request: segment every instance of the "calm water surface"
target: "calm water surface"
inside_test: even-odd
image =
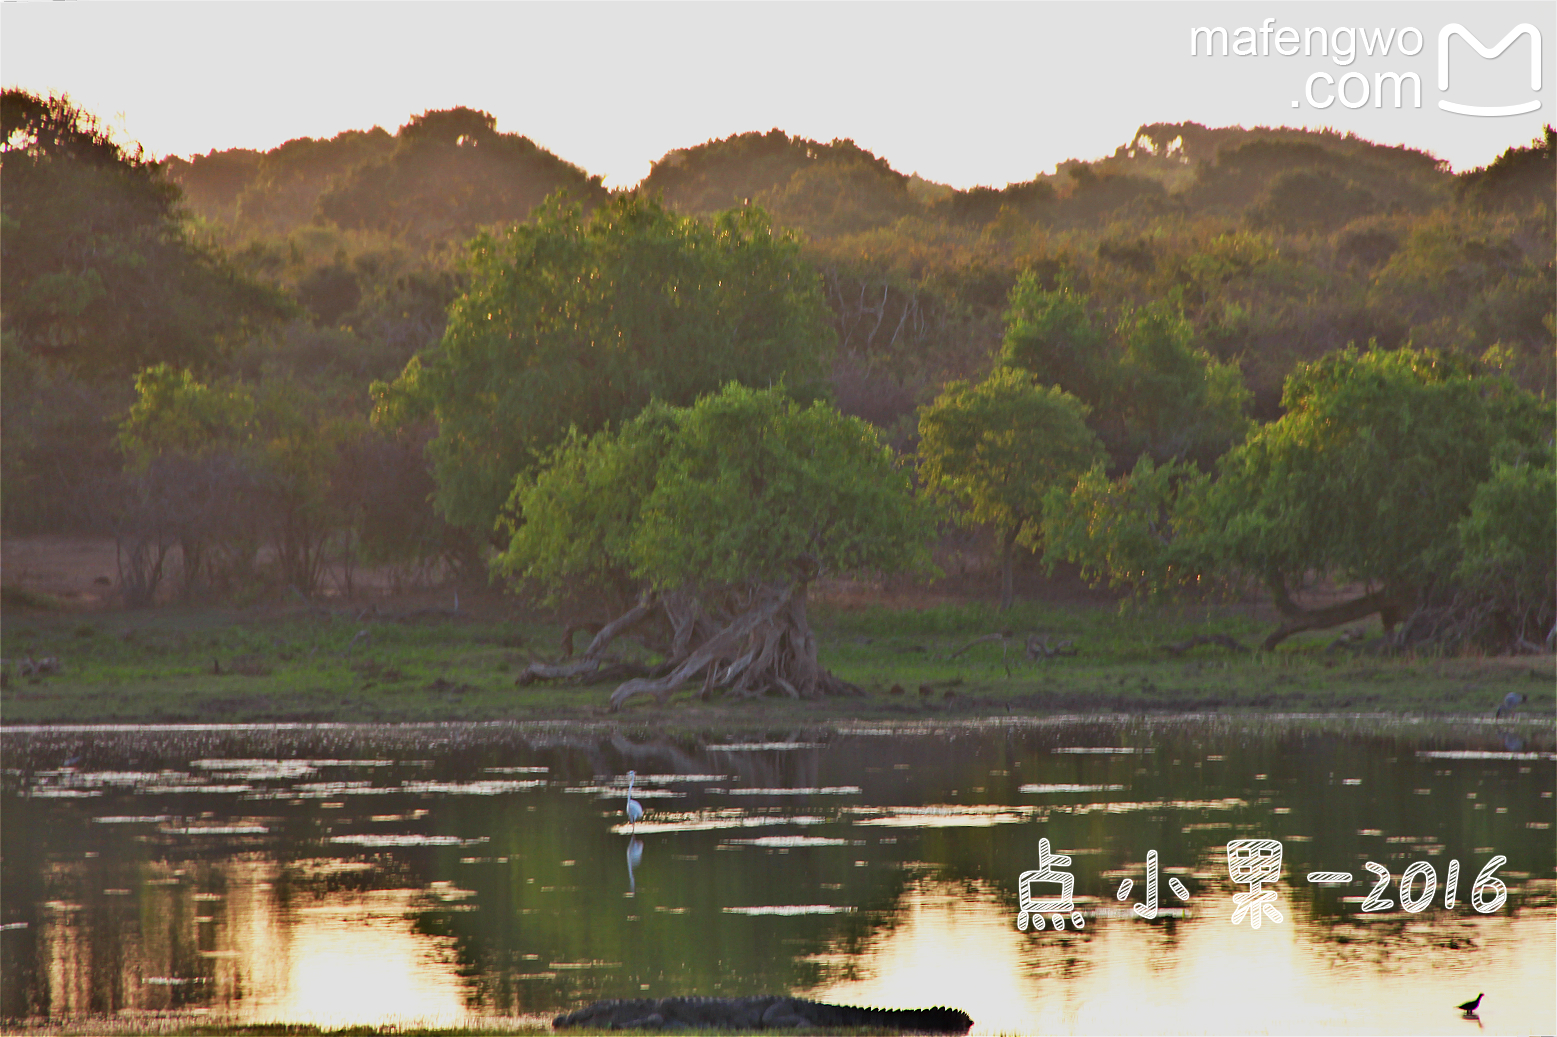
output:
[[[1068,720],[667,736],[573,725],[495,725],[5,730],[0,850],[0,1015],[13,1023],[201,1016],[341,1025],[547,1017],[599,997],[792,992],[836,1002],[901,1007],[949,1004],[971,1012],[977,1033],[1536,1033],[1557,1031],[1553,730],[1549,719],[1446,725],[1340,718],[1263,720]],[[1226,843],[1255,837],[1279,840],[1283,857],[1273,905],[1283,921],[1235,925]],[[1068,857],[1083,928],[1018,929],[1022,872],[1039,867],[1039,839]],[[1438,892],[1420,912],[1403,911],[1399,876],[1418,860],[1430,867]],[[1469,902],[1476,874],[1497,854],[1507,902],[1484,914]],[[1371,860],[1389,868],[1388,910],[1364,912]],[[1130,910],[1146,898],[1149,853],[1158,854],[1160,913],[1151,921]],[[629,769],[647,816],[633,830],[621,815]],[[1480,1019],[1464,1020],[1452,1006],[1485,991]],[[1461,866],[1455,908],[1443,907],[1449,862]],[[1352,872],[1350,885],[1315,885],[1310,871]]]

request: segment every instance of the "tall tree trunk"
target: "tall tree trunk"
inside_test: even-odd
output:
[[[1003,545],[1001,559],[1001,573],[1002,581],[1000,611],[1008,611],[1012,605],[1014,597],[1014,551],[1017,533],[1014,529],[1003,534]]]

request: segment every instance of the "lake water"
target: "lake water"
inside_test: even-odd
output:
[[[4,730],[0,844],[0,1013],[9,1023],[170,1022],[193,1017],[325,1025],[545,1019],[598,998],[791,992],[826,1001],[892,1007],[955,1006],[971,1013],[978,1033],[1550,1033],[1557,1029],[1557,852],[1554,848],[1554,733],[1549,718],[1458,724],[1361,718],[1066,719],[669,735],[585,725],[297,726]],[[1059,897],[1061,883],[1021,885],[1045,841],[1068,860],[1077,924],[1017,927],[1024,898]],[[1275,839],[1281,858],[1258,887],[1232,882],[1228,842]],[[1367,861],[1389,869],[1388,909],[1363,911],[1373,880]],[[1497,855],[1507,900],[1493,908],[1495,885],[1471,894],[1479,872]],[[622,816],[628,770],[647,816],[633,829]],[[1159,911],[1149,920],[1132,910],[1146,900],[1154,857]],[[1443,906],[1450,861],[1458,861],[1455,907]],[[1478,1018],[1465,1019],[1453,1006],[1485,992]],[[1270,891],[1269,912],[1250,915],[1249,894]],[[1310,882],[1316,871],[1351,873],[1349,884]],[[1420,861],[1403,902],[1399,879]]]

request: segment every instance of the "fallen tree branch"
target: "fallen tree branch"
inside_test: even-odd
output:
[[[1026,654],[1029,661],[1036,662],[1042,659],[1074,656],[1078,654],[1073,641],[1069,639],[1060,641],[1052,648],[1048,646],[1047,638],[1041,638],[1035,633],[1027,638],[1025,646]]]
[[[1004,642],[1008,640],[1013,636],[1013,632],[1008,629],[982,636],[974,639],[950,655],[946,661],[952,661],[965,652],[977,645],[985,643]]]
[[[644,599],[621,616],[607,624],[598,631],[586,649],[584,655],[590,657],[600,654],[615,638],[627,630],[633,628],[647,618],[658,604],[659,600],[656,595]]]
[[[1197,635],[1188,640],[1173,644],[1167,644],[1159,646],[1160,650],[1168,652],[1176,657],[1181,656],[1186,652],[1202,645],[1215,645],[1226,648],[1232,651],[1242,653],[1250,651],[1247,647],[1242,645],[1230,636],[1222,634]]]
[[[519,686],[526,686],[539,681],[554,680],[576,680],[587,683],[598,675],[605,666],[615,664],[618,660],[607,658],[586,658],[571,661],[551,663],[537,661],[530,663],[514,682]]]
[[[605,655],[605,651],[614,639],[643,621],[651,614],[658,602],[657,597],[648,597],[618,618],[602,626],[584,623],[572,625],[564,636],[565,651],[561,661],[555,662],[536,661],[529,664],[516,680],[517,685],[526,686],[537,681],[565,679],[579,680],[602,679],[622,671],[606,667],[639,666]],[[579,659],[570,661],[572,637],[576,630],[597,626],[595,635]]]
[[[1262,642],[1262,650],[1271,651],[1282,641],[1294,634],[1302,631],[1326,629],[1362,619],[1378,613],[1387,631],[1393,630],[1403,605],[1410,600],[1406,592],[1388,587],[1352,600],[1323,608],[1311,610],[1304,609],[1293,602],[1285,585],[1280,579],[1273,578],[1267,581],[1275,605],[1286,620]]]

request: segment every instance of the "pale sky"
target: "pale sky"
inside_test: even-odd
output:
[[[499,130],[522,134],[617,187],[633,185],[666,152],[737,132],[774,128],[821,140],[848,136],[904,171],[959,187],[1024,181],[1068,158],[1102,158],[1149,121],[1330,127],[1386,143],[1422,148],[1462,169],[1484,164],[1557,120],[1557,2],[1329,2],[851,3],[442,3],[130,2],[0,4],[0,78],[7,87],[64,92],[160,157],[240,146],[266,150],[291,138],[380,125],[391,131],[422,110],[465,105],[495,114]],[[1461,38],[1450,39],[1450,89],[1439,89],[1439,33],[1456,22],[1492,50],[1519,24],[1531,23],[1539,35],[1540,86],[1531,88],[1531,36],[1521,35],[1496,59],[1481,57]],[[1250,27],[1253,55],[1190,56],[1191,29],[1224,27],[1236,51],[1239,27]],[[1541,106],[1526,114],[1484,118],[1441,110],[1443,101],[1483,107]],[[1288,28],[1311,49],[1284,57],[1277,46]],[[1404,107],[1396,107],[1386,72],[1404,77]],[[1392,41],[1389,54],[1363,52],[1375,33]],[[1328,98],[1347,76],[1347,106]]]

